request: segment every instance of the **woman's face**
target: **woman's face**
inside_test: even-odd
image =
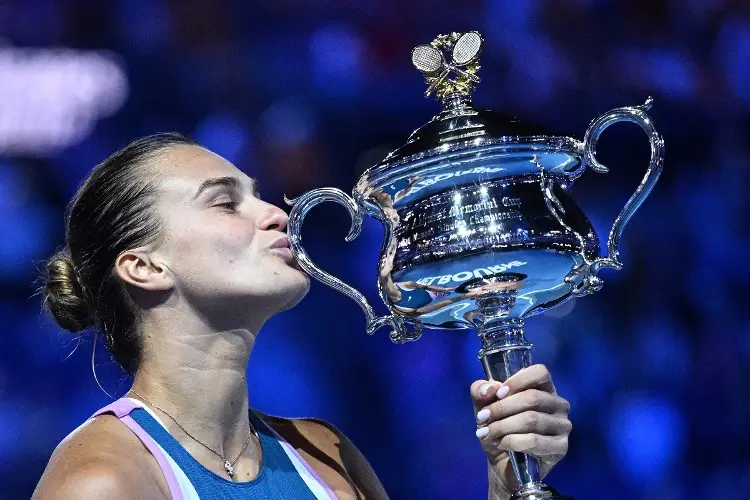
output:
[[[302,298],[309,288],[309,279],[297,267],[292,257],[285,231],[288,218],[283,210],[258,198],[256,182],[220,156],[198,146],[173,146],[155,162],[159,192],[158,210],[166,229],[158,247],[174,277],[176,290],[200,312],[214,316],[228,315],[238,318],[249,316],[262,320],[275,313],[293,306]]]

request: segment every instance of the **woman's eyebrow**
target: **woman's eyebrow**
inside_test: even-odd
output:
[[[241,190],[242,181],[235,177],[229,176],[225,176],[223,177],[211,178],[204,181],[198,189],[192,199],[193,202],[196,199],[206,190],[215,187],[225,187],[236,190]]]

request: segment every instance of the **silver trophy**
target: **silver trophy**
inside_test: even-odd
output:
[[[475,329],[482,345],[478,355],[488,379],[503,381],[531,363],[532,344],[523,336],[525,318],[600,289],[603,281],[597,275],[602,268],[622,269],[617,246],[625,226],[655,185],[663,166],[663,141],[646,112],[652,106],[650,97],[642,106],[616,108],[593,120],[581,141],[571,137],[548,135],[497,112],[474,109],[470,97],[476,83],[483,38],[478,32],[440,34],[432,43],[416,47],[412,53],[412,64],[425,75],[428,95],[434,92],[444,107],[432,120],[412,133],[407,142],[361,176],[351,196],[336,188],[316,188],[289,202],[292,206],[288,230],[292,249],[302,269],[316,279],[354,299],[364,311],[368,335],[386,324],[391,329],[390,338],[397,343],[418,340],[424,325],[436,329]],[[377,317],[363,294],[315,265],[301,244],[301,228],[305,215],[313,207],[329,200],[347,207],[353,221],[346,241],[358,237],[365,213],[381,221],[386,229],[378,266],[378,290],[390,313]],[[614,222],[608,238],[606,255],[601,255],[599,239],[592,225],[571,196],[571,186],[587,167],[602,174],[608,169],[596,160],[595,149],[600,134],[613,123],[624,121],[635,122],[647,133],[652,151],[646,175]],[[519,453],[510,453],[518,488],[512,498],[528,500],[565,498],[541,482],[538,462],[534,457]]]

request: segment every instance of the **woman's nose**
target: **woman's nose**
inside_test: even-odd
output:
[[[274,230],[282,232],[287,228],[288,216],[282,209],[273,205],[269,205],[263,216],[259,219],[258,228],[262,230]]]

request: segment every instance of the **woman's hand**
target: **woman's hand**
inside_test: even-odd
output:
[[[564,457],[568,448],[568,439],[572,426],[568,416],[570,408],[568,401],[557,395],[550,373],[544,365],[533,365],[518,372],[506,380],[505,384],[495,381],[480,380],[473,383],[470,390],[474,406],[477,424],[477,436],[489,460],[491,487],[499,497],[509,495],[517,486],[507,451],[523,452],[538,458],[542,476],[546,475],[552,467]]]

